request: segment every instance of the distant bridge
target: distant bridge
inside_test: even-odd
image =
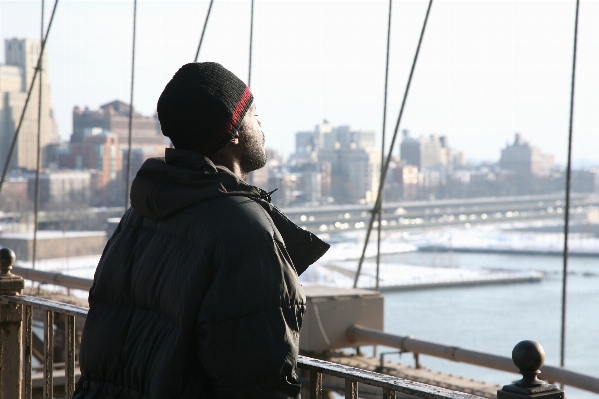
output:
[[[518,221],[552,219],[563,219],[565,201],[562,194],[549,195],[437,200],[384,203],[383,210],[382,227],[386,230],[424,229],[442,226],[490,223],[499,223],[509,221]],[[372,204],[362,205],[335,205],[311,207],[293,207],[281,209],[289,218],[303,228],[315,232],[339,232],[349,230],[364,229],[369,220]],[[123,207],[103,208],[82,209],[69,211],[44,211],[39,213],[39,222],[43,229],[104,229],[108,218],[120,217],[123,212]],[[599,196],[584,194],[573,194],[571,198],[571,214],[575,219],[577,214],[586,219],[589,209],[599,211]]]
[[[454,225],[469,225],[487,223],[551,219],[563,219],[565,202],[563,194],[549,195],[440,200],[387,203],[383,205],[382,229],[389,230],[422,229]],[[282,210],[294,222],[306,229],[315,232],[338,232],[346,230],[364,229],[369,221],[372,205],[335,205],[316,207],[286,208]],[[599,196],[584,194],[572,194],[571,199],[571,215],[575,218],[577,214],[586,219],[589,210],[599,210]]]

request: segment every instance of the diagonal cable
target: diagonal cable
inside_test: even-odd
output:
[[[41,157],[41,139],[42,117],[42,100],[43,70],[40,70],[39,79],[38,108],[37,133],[36,171],[34,207],[34,216],[32,252],[32,269],[35,269],[37,256],[37,242],[38,222],[38,218],[40,195],[39,196],[40,188],[40,179]],[[44,12],[45,0],[41,0],[41,17],[40,40],[44,41]]]
[[[250,87],[251,81],[252,64],[253,42],[253,37],[254,15],[254,0],[251,0],[250,32],[249,49],[249,58],[248,79],[247,86]]]
[[[133,130],[132,132],[133,118],[133,103],[134,87],[135,65],[135,57],[136,35],[137,0],[134,0],[133,25],[133,33],[132,56],[131,73],[130,96],[129,122],[128,129],[128,155],[126,175],[125,202],[125,212],[129,205],[131,172],[132,154],[132,138]]]
[[[576,3],[574,40],[571,85],[569,125],[568,146],[567,168],[566,175],[566,194],[564,232],[563,267],[562,296],[561,322],[560,357],[560,366],[565,367],[565,335],[566,313],[567,278],[568,260],[568,243],[569,225],[570,205],[571,183],[571,166],[572,150],[573,128],[574,97],[575,87],[575,78],[577,49],[578,33],[579,11],[579,0]]]
[[[378,186],[384,186],[384,181],[382,180],[383,174],[383,168],[384,164],[386,123],[387,106],[388,82],[389,60],[390,50],[390,38],[392,14],[392,0],[389,0],[388,19],[387,41],[386,54],[385,79],[384,88],[384,102],[383,111],[381,157],[381,170],[380,175],[381,179]],[[375,288],[378,292],[379,286],[380,264],[381,225],[382,214],[380,206],[378,211],[377,240],[376,274]],[[384,195],[384,190],[382,192]],[[381,203],[382,205],[382,198]]]
[[[214,0],[210,0],[209,6],[205,20],[200,38],[200,39],[196,53],[194,60],[197,62],[199,58],[199,55],[203,40],[208,22]]]
[[[33,89],[34,86],[41,67],[42,59],[51,27],[59,0],[55,0],[55,1],[48,27],[41,45],[40,53],[32,80],[29,87],[25,103],[10,147],[0,181],[0,195],[10,163],[20,131]]]
[[[394,146],[396,141],[397,135],[411,84],[423,38],[427,24],[433,0],[429,0],[429,2],[416,51],[414,57],[411,69],[405,91],[399,114],[394,131],[393,137],[389,149],[388,155],[385,162],[382,175],[380,181],[384,183],[387,174]],[[378,189],[375,205],[372,211],[363,249],[356,273],[353,287],[356,289],[369,240],[375,216],[380,212],[381,206],[382,192],[385,185],[380,185]]]

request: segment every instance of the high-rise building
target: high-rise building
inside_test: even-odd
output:
[[[407,200],[413,200],[417,198],[419,178],[418,169],[416,166],[403,164],[395,164],[391,171],[391,176],[387,180],[387,184],[385,188],[385,198],[392,201]]]
[[[313,157],[317,154],[320,149],[324,148],[324,135],[331,133],[334,127],[325,119],[321,124],[315,126],[314,130],[310,131],[297,132],[295,136],[296,140],[296,146],[295,157],[298,158],[308,160],[313,160]]]
[[[14,38],[5,40],[5,64],[0,65],[0,166],[5,164],[13,138],[27,98],[27,93],[33,77],[41,49],[41,44],[39,40]],[[10,168],[35,169],[37,164],[37,155],[35,150],[37,146],[39,94],[39,79],[37,79],[31,95],[11,160]],[[45,163],[46,147],[50,144],[58,141],[58,131],[51,100],[48,70],[48,53],[46,49],[42,58],[41,71],[38,75],[42,80],[41,117],[40,142],[43,166]]]
[[[100,128],[112,132],[118,136],[118,141],[123,149],[128,148],[129,123],[130,105],[123,102],[116,100],[109,103],[102,105],[99,110],[82,109],[75,107],[73,111],[73,132],[71,138],[71,143],[78,143],[83,142],[91,128]],[[166,146],[166,139],[161,133],[161,129],[157,115],[151,116],[143,116],[141,113],[134,111],[132,125],[132,149],[142,149],[151,156],[164,156],[164,150]]]
[[[320,167],[313,169],[313,173],[321,173],[320,179],[314,176],[309,180],[321,184],[320,190],[312,190],[311,199],[313,203],[316,195],[334,198],[336,202],[345,203],[361,203],[374,202],[378,188],[380,169],[380,156],[375,147],[375,132],[367,130],[355,130],[348,126],[333,127],[326,119],[322,124],[316,126],[312,132],[297,132],[296,137],[296,158],[309,162],[319,163]],[[321,175],[327,170],[326,175]]]
[[[95,185],[98,195],[102,199],[101,204],[117,204],[122,200],[121,196],[122,186],[122,152],[119,145],[118,136],[112,132],[103,131],[100,133],[87,137],[84,142],[79,145],[76,144],[72,145],[72,150],[76,155],[76,164],[87,163],[86,168],[97,170]]]
[[[75,206],[85,207],[89,205],[90,198],[92,194],[92,172],[88,170],[59,170],[55,171],[45,170],[40,173],[40,183],[39,190],[40,206],[47,209],[49,208],[60,209],[71,208]],[[32,203],[35,199],[36,174],[33,172],[27,172],[22,175],[28,179],[28,196]]]
[[[503,184],[506,194],[515,195],[541,194],[551,186],[547,179],[551,177],[551,173],[554,166],[553,156],[541,153],[537,147],[532,146],[524,140],[520,133],[516,133],[513,144],[507,143],[505,148],[501,150],[501,157],[499,163],[503,179]]]
[[[552,155],[544,154],[536,147],[532,146],[522,138],[521,133],[516,133],[513,144],[511,145],[507,144],[505,148],[501,151],[500,165],[501,169],[513,171],[520,174],[525,174],[539,176],[548,175],[554,166],[554,160]]]
[[[59,167],[68,169],[87,170],[93,171],[91,187],[96,191],[91,203],[95,205],[115,205],[122,202],[123,186],[122,182],[123,154],[119,144],[118,135],[100,128],[85,129],[83,141],[70,144],[69,151],[59,157]]]
[[[445,172],[450,173],[457,167],[465,164],[465,158],[463,153],[450,148],[446,136],[442,136],[432,135],[427,138],[422,137],[418,138],[409,137],[409,131],[403,130],[404,137],[400,146],[400,158],[405,164],[415,166],[420,170],[431,169],[438,169],[442,168]]]

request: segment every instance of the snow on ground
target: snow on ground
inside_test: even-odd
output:
[[[320,260],[323,261],[359,259],[363,250],[364,240],[364,233],[362,230],[360,235],[344,235],[330,239],[330,237],[322,237],[325,241],[330,243],[331,247]],[[389,235],[383,240],[381,240],[381,254],[392,254],[417,251],[418,247],[414,244],[409,242],[402,238],[402,233]],[[371,239],[367,248],[366,257],[368,258],[376,256],[377,249],[376,240]]]
[[[93,279],[96,267],[100,259],[101,254],[88,256],[63,258],[40,260],[36,260],[35,269],[38,270],[64,274],[84,278]],[[15,266],[27,268],[32,268],[32,261],[16,261]]]
[[[467,285],[529,281],[539,281],[543,279],[543,272],[509,271],[478,269],[470,269],[455,267],[434,267],[399,264],[380,263],[379,284],[382,289],[393,289],[428,288],[436,286],[461,285]],[[307,284],[313,284],[328,285],[347,288],[353,287],[354,277],[357,268],[358,262],[354,260],[329,263],[319,262],[308,269],[301,277],[302,283]],[[376,284],[376,264],[371,261],[365,261],[362,266],[362,271],[357,285],[361,288],[374,288]]]
[[[521,226],[514,224],[500,227],[494,226],[478,226],[474,228],[454,228],[417,233],[409,235],[405,240],[421,248],[425,247],[449,250],[458,250],[495,251],[516,252],[520,251],[544,253],[553,253],[560,254],[563,250],[563,243],[564,237],[563,233],[545,233],[510,230],[512,228]],[[599,255],[599,238],[589,234],[575,233],[569,235],[568,244],[570,254],[589,255]],[[535,227],[529,223],[527,227]]]
[[[95,271],[101,255],[100,254],[89,256],[64,258],[40,260],[36,261],[35,268],[37,270],[63,274],[78,277],[89,279],[93,279]],[[43,289],[51,291],[60,292],[78,297],[87,299],[88,295],[87,291],[75,289],[68,290],[64,287],[46,284],[42,284]],[[32,261],[16,261],[15,266],[26,268],[32,268]],[[27,286],[33,286],[37,287],[40,284],[26,281]]]
[[[393,287],[397,289],[446,285],[467,285],[483,283],[503,283],[511,281],[537,281],[543,278],[543,273],[534,272],[476,269],[416,266],[403,264],[381,263],[380,272],[380,287],[389,289]],[[333,237],[333,241],[328,236],[321,237],[332,244],[330,250],[300,277],[304,284],[320,284],[352,288],[355,274],[364,243],[363,232],[349,232]],[[381,253],[388,254],[417,251],[419,247],[435,245],[440,246],[448,242],[457,242],[467,245],[471,243],[474,247],[483,248],[498,242],[520,240],[523,233],[518,233],[516,238],[509,237],[512,233],[484,226],[480,229],[463,230],[454,228],[416,233],[386,233],[381,243]],[[371,238],[366,253],[367,259],[363,264],[358,286],[364,288],[375,288],[376,266],[372,259],[376,254],[376,238]]]

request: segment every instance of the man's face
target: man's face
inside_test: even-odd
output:
[[[252,104],[243,121],[239,133],[239,137],[243,147],[243,153],[240,162],[240,166],[243,173],[247,173],[261,168],[266,164],[267,158],[265,151],[265,140],[263,132],[261,130],[261,124],[257,118],[256,105]]]

